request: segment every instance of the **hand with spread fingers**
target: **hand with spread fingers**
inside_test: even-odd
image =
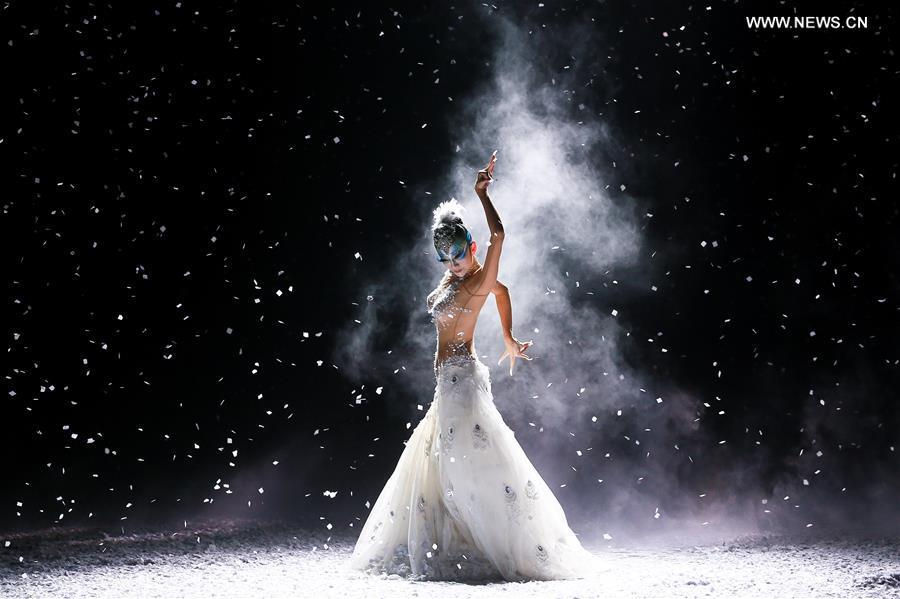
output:
[[[528,360],[532,360],[532,357],[527,355],[524,353],[528,348],[534,344],[533,340],[524,343],[520,342],[513,337],[510,337],[505,340],[506,349],[500,357],[498,361],[498,365],[502,362],[505,357],[509,357],[510,363],[510,376],[512,376],[516,358],[522,358]]]

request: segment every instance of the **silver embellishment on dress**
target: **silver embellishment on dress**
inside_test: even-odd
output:
[[[549,556],[546,548],[542,544],[538,544],[536,548],[536,556],[540,561],[545,562],[549,559]]]
[[[452,424],[447,427],[446,435],[443,436],[442,443],[442,453],[447,454],[452,448],[454,436],[454,427]]]
[[[423,512],[425,511],[425,503],[426,503],[424,495],[420,495],[417,503],[417,507],[418,511]]]
[[[488,440],[487,434],[484,430],[480,425],[476,423],[474,427],[472,432],[473,436],[473,446],[477,449],[484,449],[490,445],[489,438]]]
[[[435,323],[438,328],[446,328],[449,324],[450,318],[464,312],[472,312],[472,309],[455,305],[454,299],[456,296],[462,279],[453,276],[452,280],[444,287],[439,286],[430,293],[426,300],[427,311],[431,314],[431,320]]]
[[[526,484],[525,491],[526,496],[530,499],[535,500],[537,497],[537,490],[532,480],[528,480]]]
[[[521,511],[519,504],[516,502],[517,498],[517,493],[510,485],[504,484],[505,499],[508,510],[508,518],[518,524]]]
[[[437,360],[437,356],[442,354],[451,356],[470,354],[467,345],[471,340],[466,341],[464,331],[457,332],[454,339],[449,340],[442,348],[441,331],[453,327],[455,331],[459,315],[463,313],[472,313],[476,310],[467,307],[458,305],[455,299],[458,293],[459,287],[464,281],[456,276],[448,275],[450,279],[443,279],[436,289],[431,292],[426,299],[426,307],[438,331],[438,347],[435,354],[435,373],[439,374],[442,365]],[[451,382],[456,383],[458,379]]]
[[[465,342],[449,345],[451,353],[436,365],[439,372],[445,371],[448,367],[453,366],[466,367],[475,366],[480,363],[477,356],[469,352]],[[454,373],[447,378],[453,382],[457,381],[461,378]],[[476,384],[478,381],[479,377],[476,376]],[[466,371],[461,374],[466,375]]]
[[[378,534],[378,533],[380,529],[383,524],[383,521],[379,520],[375,527],[373,529],[371,537],[370,535],[370,540],[374,540]]]
[[[446,498],[445,502],[444,502],[447,509],[454,518],[459,518],[461,517],[457,504],[456,506],[454,490],[452,482],[448,482],[448,487],[445,492]]]

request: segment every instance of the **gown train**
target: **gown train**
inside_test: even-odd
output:
[[[453,356],[440,365],[432,404],[410,436],[394,470],[374,504],[361,531],[348,565],[372,573],[388,573],[425,580],[502,579],[513,581],[582,578],[597,570],[596,556],[585,550],[568,524],[562,507],[524,452],[493,403],[489,370],[476,356]]]

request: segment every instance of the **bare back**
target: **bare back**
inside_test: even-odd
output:
[[[437,345],[434,366],[435,372],[444,360],[455,355],[475,355],[474,332],[478,317],[489,293],[478,294],[477,292],[484,278],[484,271],[481,271],[464,280],[459,278],[448,272],[444,276],[436,289],[431,292],[426,299],[426,305],[436,326],[437,336]]]

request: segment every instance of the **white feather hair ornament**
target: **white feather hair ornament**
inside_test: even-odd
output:
[[[461,215],[465,208],[454,198],[441,202],[433,212],[433,219],[432,230],[436,229],[446,224],[463,224]]]

